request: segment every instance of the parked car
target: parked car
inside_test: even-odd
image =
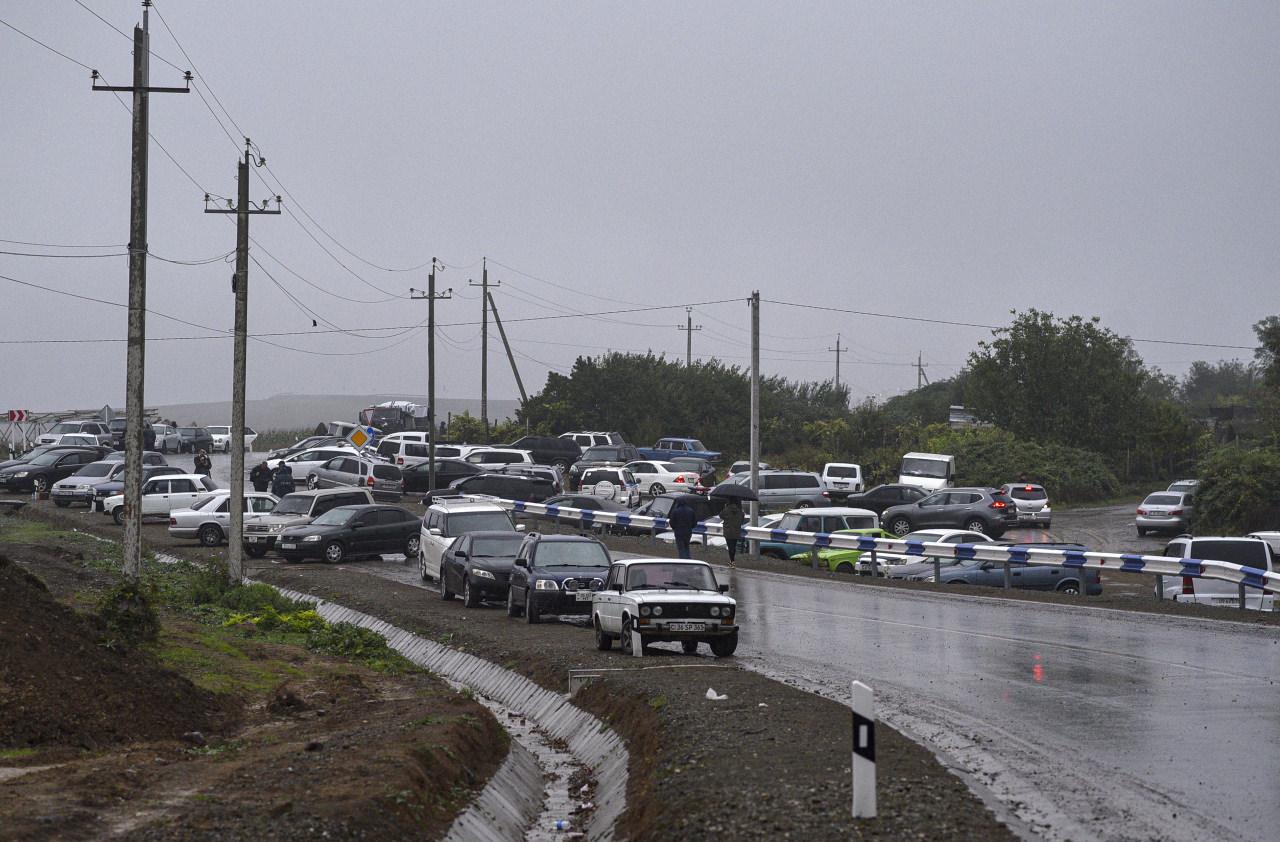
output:
[[[727,595],[728,586],[718,584],[711,568],[706,562],[663,558],[637,558],[614,562],[603,588],[592,596],[592,624],[598,650],[608,651],[617,638],[624,653],[634,654],[635,639],[633,633],[638,635],[641,648],[653,642],[679,641],[685,655],[696,654],[699,643],[707,643],[716,657],[728,657],[734,653],[738,640],[736,601]]]
[[[230,490],[219,490],[198,499],[187,508],[174,510],[169,513],[168,531],[171,537],[186,539],[198,539],[203,546],[214,547],[226,542],[230,524]],[[251,518],[271,513],[279,502],[275,496],[265,492],[246,491],[244,495],[244,515],[246,522]]]
[[[84,434],[92,436],[97,440],[92,443],[107,446],[112,445],[113,435],[105,423],[91,419],[82,420],[72,420],[60,422],[38,437],[36,443],[40,445],[56,443],[61,436],[67,434]]]
[[[1180,492],[1193,496],[1198,490],[1201,482],[1197,479],[1185,479],[1178,480],[1170,484],[1167,490],[1170,492]]]
[[[621,467],[640,458],[636,448],[629,444],[610,444],[608,445],[595,445],[587,449],[579,460],[570,466],[568,478],[570,490],[574,491],[578,489],[583,472],[590,467]]]
[[[123,493],[124,485],[124,465],[123,460],[118,460],[113,463],[119,466],[119,470],[109,477],[95,482],[93,488],[94,497],[92,506],[95,511],[104,512],[106,499]],[[188,473],[185,469],[177,466],[161,465],[150,465],[144,463],[142,477],[144,482],[153,477],[178,475]]]
[[[643,496],[650,496],[663,493],[668,490],[684,490],[691,491],[698,486],[700,477],[697,472],[684,470],[669,462],[643,460],[629,463],[625,468],[630,471],[637,482],[639,493]]]
[[[81,467],[76,473],[53,484],[50,493],[50,497],[57,507],[64,508],[76,503],[83,503],[92,508],[94,499],[94,490],[97,483],[111,479],[117,474],[123,475],[124,466],[122,462],[104,461],[96,461]]]
[[[378,455],[390,462],[403,468],[415,464],[430,463],[430,446],[428,442],[415,440],[407,438],[389,438],[381,441],[377,444],[376,451]],[[436,457],[438,462],[442,457],[438,447]],[[415,434],[402,433],[393,435],[400,436],[406,436]],[[425,437],[425,432],[417,434]]]
[[[924,498],[929,493],[917,486],[893,483],[895,484],[882,484],[862,493],[855,493],[829,488],[823,492],[823,496],[833,504],[867,509],[882,515],[887,508],[904,503],[911,503]]]
[[[465,461],[478,465],[494,467],[517,463],[533,464],[534,460],[529,451],[494,447],[478,447],[473,449],[463,457]]]
[[[629,508],[616,501],[583,494],[562,494],[543,501],[546,505],[601,512],[621,513],[629,512]],[[576,515],[538,515],[539,519],[549,520],[560,524],[583,528],[591,528],[583,526],[580,516]],[[623,528],[610,525],[598,525],[595,529],[602,532],[624,532]]]
[[[160,466],[168,464],[165,455],[155,451],[144,451],[142,455],[142,462],[144,466],[151,465]],[[102,457],[104,461],[110,461],[125,462],[127,453],[123,450],[114,450],[106,454]]]
[[[345,443],[350,446],[343,438],[326,435],[313,435],[304,438],[286,448],[275,449],[267,453],[267,459],[269,463],[295,454],[305,450]]]
[[[818,550],[819,563],[832,572],[851,574],[862,572],[873,575],[884,575],[878,571],[879,565],[872,569],[870,552],[853,549],[830,547]],[[867,536],[872,538],[897,539],[895,535],[879,528],[867,528],[863,529],[842,529],[830,534]],[[791,555],[792,559],[809,563],[811,554],[807,550]],[[879,551],[876,555],[879,562]]]
[[[611,563],[609,550],[596,538],[580,535],[548,535],[532,533],[524,538],[514,563],[507,595],[507,610],[510,617],[524,616],[528,623],[536,625],[544,615],[590,614],[592,609],[592,593],[602,588]]]
[[[53,450],[65,450],[69,449],[86,450],[94,450],[101,454],[100,459],[110,452],[110,447],[100,446],[87,448],[66,446],[51,444],[37,446],[17,457],[0,462],[0,471],[19,465],[27,463],[39,456]]]
[[[699,477],[697,490],[708,489],[717,484],[717,472],[715,466],[707,460],[690,457],[677,457],[667,461],[679,470],[697,473]]]
[[[409,558],[416,557],[419,547],[421,519],[411,512],[398,506],[361,504],[334,507],[307,523],[287,527],[278,534],[277,544],[281,556],[288,562],[295,562],[314,557],[333,564],[361,557],[377,557],[383,554],[404,554]]]
[[[0,489],[10,492],[46,492],[57,482],[76,473],[85,466],[100,460],[101,448],[78,448],[57,448],[47,451],[25,463],[20,463],[0,471]]]
[[[561,494],[564,489],[564,473],[558,465],[547,465],[518,463],[500,467],[496,472],[514,475],[537,477],[545,480],[551,484],[553,494]]]
[[[951,488],[935,491],[917,502],[890,507],[884,511],[881,519],[886,529],[899,535],[904,535],[916,529],[935,527],[963,529],[999,538],[1007,529],[1017,526],[1017,506],[1009,497],[996,489],[971,487],[967,488]]]
[[[668,518],[677,498],[683,498],[693,509],[698,522],[704,522],[718,513],[720,501],[712,501],[702,495],[695,495],[684,492],[669,492],[655,495],[651,500],[632,510],[634,514],[658,518]],[[629,526],[623,530],[626,534],[639,535],[649,535],[651,530],[647,527]]]
[[[585,470],[579,478],[579,493],[615,500],[629,507],[637,505],[640,500],[639,483],[626,467],[593,467]]]
[[[1186,532],[1194,511],[1194,505],[1191,493],[1179,492],[1155,492],[1147,496],[1136,510],[1135,523],[1137,534],[1142,536],[1149,532],[1167,532],[1176,534]]]
[[[260,516],[245,524],[243,538],[245,551],[253,558],[260,558],[275,547],[280,534],[288,527],[307,524],[330,510],[341,506],[374,504],[373,496],[367,488],[344,487],[337,488],[297,491],[284,496],[270,514]]]
[[[201,427],[179,427],[180,440],[178,449],[180,453],[185,452],[195,453],[202,449],[210,452],[213,448],[213,439],[208,429]]]
[[[767,470],[758,472],[758,485],[757,492],[761,508],[768,510],[788,509],[811,506],[822,506],[828,502],[822,493],[824,489],[818,473],[786,470]],[[724,482],[745,485],[750,485],[750,473],[734,475]]]
[[[296,478],[303,481],[313,468],[320,466],[335,458],[346,456],[360,456],[361,452],[352,446],[330,445],[321,447],[307,449],[276,459],[266,459],[267,467],[273,471],[282,463],[287,463]]]
[[[1010,580],[1014,588],[1078,594],[1083,583],[1088,595],[1102,594],[1100,571],[1062,565],[1038,565],[1010,564]],[[966,584],[1004,588],[1004,563],[999,561],[982,561],[969,559],[959,561],[940,568],[940,582],[947,584]],[[1084,552],[1086,548],[1078,544],[1035,543],[1014,546],[1018,548],[1057,549]],[[919,570],[907,578],[918,581],[934,581],[934,573],[930,563],[927,570]]]
[[[155,449],[163,453],[179,450],[181,442],[181,437],[177,427],[154,422],[151,426],[155,437],[154,442],[149,449]]]
[[[211,426],[207,428],[212,438],[212,451],[230,452],[231,425],[222,426]],[[244,449],[248,451],[252,450],[252,446],[258,435],[252,428],[246,426],[244,430]]]
[[[580,448],[580,453],[585,452],[588,448],[598,445],[617,445],[626,444],[626,440],[620,433],[614,432],[592,431],[575,431],[560,434],[559,438],[571,440]]]
[[[439,585],[441,597],[447,601],[456,594],[460,594],[466,607],[475,608],[483,601],[505,601],[513,566],[524,537],[516,532],[494,532],[471,532],[458,537],[443,555]]]
[[[731,464],[728,470],[728,476],[733,476],[738,474],[749,473],[751,469],[751,462],[747,460],[740,460]],[[757,465],[757,472],[762,471],[771,470],[772,466],[764,462],[759,462]]]
[[[859,493],[865,490],[864,482],[860,465],[853,463],[830,462],[825,464],[821,473],[821,480],[826,489]]]
[[[106,424],[112,435],[112,446],[123,451],[125,445],[127,419],[120,417],[112,420]],[[153,451],[156,447],[157,433],[152,424],[144,422],[143,432],[144,436],[144,449]]]
[[[581,457],[581,449],[576,442],[562,437],[527,435],[502,447],[530,452],[533,462],[557,466],[563,470]]]
[[[884,553],[877,552],[878,561],[888,578],[920,580],[927,573],[927,580],[932,581],[934,566],[931,556]],[[992,538],[981,532],[953,529],[928,529],[909,533],[899,538],[902,542],[910,544],[915,543],[929,544],[934,543],[951,545],[962,544],[984,544],[995,543]],[[944,568],[960,563],[953,555],[939,556],[939,565]]]
[[[497,498],[530,502],[541,502],[554,495],[555,491],[553,484],[548,480],[542,477],[485,472],[456,480],[448,487],[447,494],[452,496],[463,495],[487,495]],[[429,502],[446,495],[439,492],[431,492],[423,502]]]
[[[830,533],[851,529],[875,529],[880,526],[879,519],[875,513],[868,510],[843,507],[808,507],[787,512],[773,528],[777,530],[822,533]],[[797,554],[808,552],[809,546],[782,540],[760,541],[759,555],[782,559],[788,559]]]
[[[1047,529],[1051,527],[1052,512],[1047,492],[1042,485],[1030,483],[1014,483],[1001,486],[1000,491],[1013,500],[1017,508],[1017,522],[1019,526],[1029,525]]]
[[[91,447],[99,445],[99,440],[97,436],[85,433],[69,433],[60,435],[53,443],[65,447]]]
[[[401,469],[403,491],[408,492],[421,493],[448,488],[450,484],[457,480],[485,472],[484,467],[453,458],[436,460],[436,479],[435,488],[431,488],[429,462],[424,462],[406,465]]]
[[[1273,558],[1280,557],[1280,531],[1259,531],[1250,533],[1247,537],[1256,538],[1266,541],[1271,546]]]
[[[163,516],[166,520],[172,510],[190,507],[198,498],[219,488],[210,477],[196,474],[175,474],[152,477],[142,484],[142,518]],[[111,516],[117,524],[124,524],[124,494],[107,497],[103,503],[103,513]]]
[[[517,528],[506,510],[497,504],[463,499],[449,499],[432,502],[421,525],[418,557],[420,577],[424,580],[433,579],[438,581],[444,553],[458,537],[471,532],[488,532],[497,531],[515,533],[524,527]]]
[[[309,489],[331,488],[347,486],[365,487],[371,492],[375,501],[398,501],[402,494],[402,474],[397,466],[352,455],[344,455],[332,459],[311,469],[306,476],[306,484]]]
[[[1167,557],[1182,559],[1216,560],[1250,567],[1267,572],[1276,572],[1275,556],[1270,544],[1261,538],[1205,537],[1180,536],[1170,541],[1162,554]],[[1177,601],[1212,605],[1237,606],[1239,602],[1239,587],[1233,582],[1195,576],[1163,576],[1163,596]],[[1245,604],[1247,608],[1266,611],[1274,611],[1274,592],[1249,587],[1245,591]],[[1160,585],[1157,579],[1157,594]]]
[[[639,458],[651,460],[668,461],[675,456],[689,456],[704,459],[713,463],[718,462],[721,456],[721,452],[708,450],[700,440],[694,438],[678,437],[669,437],[658,440],[651,448],[639,448]]]

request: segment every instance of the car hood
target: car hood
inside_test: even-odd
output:
[[[11,475],[23,471],[36,472],[49,470],[50,466],[36,466],[25,463],[20,463],[4,469],[0,470],[0,475]]]
[[[514,566],[515,555],[508,557],[493,557],[471,558],[465,560],[465,563],[469,566],[497,573],[510,573]]]
[[[310,524],[312,517],[304,514],[290,515],[280,515],[266,514],[255,520],[257,523],[271,525],[283,525],[289,527],[300,526]]]
[[[25,462],[19,459],[9,459],[11,460],[0,461],[0,471],[20,465],[26,464]]]
[[[281,536],[298,537],[315,534],[326,535],[332,535],[350,531],[346,525],[316,525],[309,523],[295,523],[282,530]],[[270,521],[268,517],[261,519]],[[273,522],[282,522],[281,519]]]
[[[639,604],[663,603],[674,602],[704,604],[736,604],[734,599],[718,592],[701,590],[672,588],[652,590],[651,589],[626,591],[623,595]]]
[[[568,567],[554,566],[546,567],[539,566],[530,569],[530,575],[545,578],[553,578],[559,580],[570,578],[604,579],[608,574],[608,567]]]
[[[935,566],[931,560],[926,562],[915,562],[907,564],[897,565],[893,571],[893,577],[908,577],[932,572]],[[958,567],[963,563],[953,558],[939,558],[940,564],[944,571]]]

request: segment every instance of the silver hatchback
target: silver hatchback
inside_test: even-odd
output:
[[[1186,532],[1194,511],[1192,494],[1166,491],[1149,494],[1136,510],[1135,524],[1137,533],[1141,537],[1148,532],[1170,532],[1176,534]]]
[[[402,473],[397,466],[351,455],[335,457],[322,464],[311,469],[306,478],[307,488],[317,489],[354,486],[367,488],[376,501],[398,501],[402,495]]]

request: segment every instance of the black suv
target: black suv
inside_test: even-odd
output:
[[[507,445],[498,446],[530,451],[535,463],[558,466],[563,470],[579,459],[582,454],[581,449],[571,440],[551,436],[527,435]]]
[[[179,453],[188,452],[195,453],[202,449],[208,452],[213,450],[213,440],[210,431],[203,427],[181,427],[178,432],[180,436]]]
[[[447,488],[452,483],[457,480],[485,472],[483,467],[454,458],[444,459],[436,458],[436,466],[435,488],[431,487],[429,461],[402,467],[402,491],[407,492],[423,493]]]
[[[1017,527],[1017,507],[1015,502],[997,489],[971,487],[940,489],[913,503],[897,505],[884,510],[881,519],[882,527],[901,536],[918,529],[933,528],[953,528],[982,533],[993,538],[999,538],[1007,529]]]
[[[592,609],[592,594],[602,588],[612,560],[608,549],[595,538],[577,535],[548,535],[532,533],[525,537],[514,563],[507,593],[507,613],[512,617],[524,616],[529,624],[539,623],[542,614],[590,614]]]
[[[581,458],[570,467],[567,480],[570,490],[574,491],[578,489],[580,479],[585,469],[593,467],[621,467],[640,458],[637,448],[630,444],[594,445],[581,454]]]
[[[882,484],[860,494],[840,489],[828,489],[822,492],[824,498],[830,499],[832,505],[846,506],[866,509],[882,514],[887,508],[901,504],[915,502],[926,496],[928,492],[916,486],[901,484]]]
[[[126,418],[114,418],[107,425],[112,435],[113,446],[119,450],[123,450],[125,446],[125,438],[127,426]],[[144,437],[144,449],[149,451],[155,449],[156,435],[155,431],[149,422],[144,421],[143,431]]]

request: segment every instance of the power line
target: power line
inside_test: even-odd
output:
[[[76,4],[123,37],[132,42],[132,36],[114,25],[80,0],[73,0]],[[185,68],[178,67],[177,65],[152,50],[148,50],[150,55],[180,72],[184,72]]]
[[[127,248],[127,244],[120,244],[116,243],[106,244],[66,244],[0,239],[0,243],[47,248],[90,249]]]
[[[79,61],[56,49],[48,44],[21,30],[4,20],[0,18],[0,24],[5,26],[22,36],[66,60],[84,69],[92,72],[94,68]]]
[[[106,258],[128,256],[128,251],[121,252],[90,254],[56,254],[25,252],[8,251],[0,250],[0,255],[42,258],[65,259],[83,259]]]

